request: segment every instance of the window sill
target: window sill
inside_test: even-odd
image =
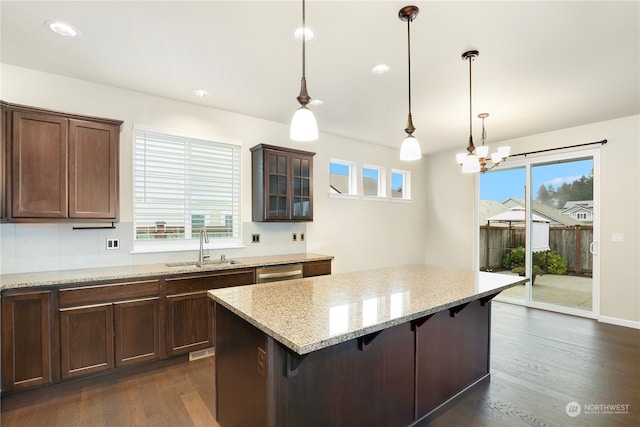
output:
[[[358,199],[358,195],[354,194],[341,194],[329,193],[329,197],[331,198],[340,199]]]
[[[389,201],[389,198],[385,197],[375,196],[363,196],[363,200],[370,201],[386,202]]]

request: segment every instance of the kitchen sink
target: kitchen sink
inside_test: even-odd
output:
[[[228,259],[221,260],[217,259],[215,260],[207,260],[201,263],[199,262],[188,261],[182,262],[166,263],[165,266],[172,268],[199,268],[207,266],[214,266],[218,265],[222,266],[227,265],[238,264],[239,262],[234,260]]]

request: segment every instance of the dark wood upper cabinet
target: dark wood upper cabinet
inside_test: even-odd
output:
[[[315,153],[261,144],[252,148],[252,220],[257,222],[300,221],[313,221],[313,157]]]
[[[67,141],[68,121],[64,118],[42,114],[37,114],[13,111],[11,149],[12,153],[11,162],[12,202],[11,213],[13,218],[64,218],[68,217],[67,162]]]
[[[118,171],[118,152],[119,126],[108,124],[76,120],[69,120],[69,218],[117,219]]]
[[[118,175],[119,137],[122,121],[75,115],[6,103],[2,103],[3,115],[7,123],[3,132],[3,151],[7,155],[2,167],[7,169],[3,174],[4,217],[14,221],[117,221],[119,188]]]
[[[7,216],[6,208],[7,204],[7,183],[7,179],[6,174],[8,169],[7,166],[7,150],[8,130],[10,127],[7,123],[9,116],[9,111],[4,103],[0,103],[0,219],[4,220]]]

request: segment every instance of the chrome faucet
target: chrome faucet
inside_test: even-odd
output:
[[[209,258],[209,254],[204,254],[204,243],[209,243],[209,240],[207,232],[205,227],[203,227],[200,231],[199,236],[200,240],[199,255],[199,261],[198,259],[199,265],[203,263],[205,258]]]

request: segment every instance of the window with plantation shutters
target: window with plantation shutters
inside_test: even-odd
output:
[[[202,229],[206,229],[212,247],[238,246],[241,242],[240,225],[240,184],[241,146],[237,143],[202,138],[157,131],[136,127],[134,131],[134,246],[136,250],[147,246],[158,250],[161,246],[170,251],[172,247],[197,248],[192,243],[198,240]]]

